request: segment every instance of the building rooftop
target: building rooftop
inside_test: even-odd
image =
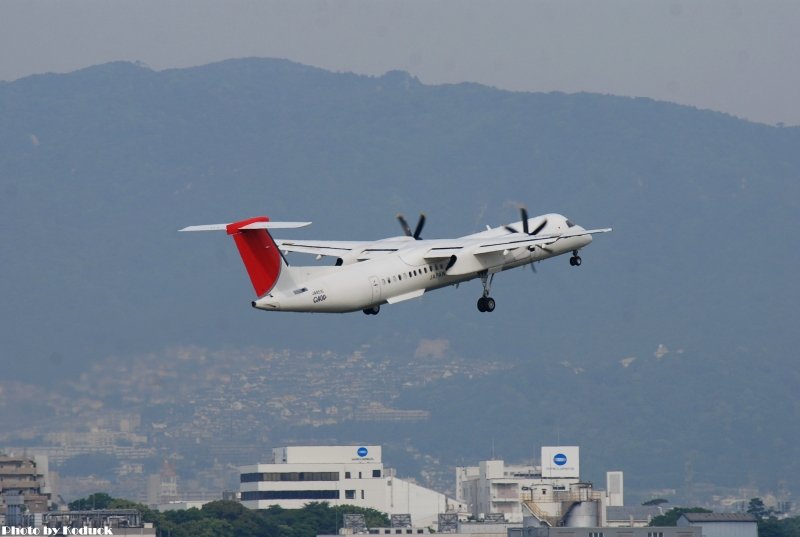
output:
[[[748,514],[734,513],[684,513],[680,516],[685,517],[687,521],[695,523],[708,522],[756,522],[756,518],[752,515]]]
[[[606,518],[610,521],[621,521],[628,520],[632,517],[636,521],[646,520],[648,521],[655,517],[663,514],[663,510],[657,506],[608,506],[606,512]]]

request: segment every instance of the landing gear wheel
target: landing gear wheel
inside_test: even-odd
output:
[[[496,304],[494,299],[490,297],[480,297],[477,303],[477,307],[480,312],[490,312],[494,311]]]
[[[489,296],[492,281],[494,277],[494,273],[490,274],[486,271],[482,271],[479,275],[484,289],[482,296],[477,303],[478,310],[481,312],[492,312],[495,308],[495,300]]]
[[[573,266],[580,266],[582,262],[582,260],[580,256],[574,256],[570,258],[570,265]]]
[[[364,314],[369,315],[377,315],[380,311],[380,305],[362,310]]]

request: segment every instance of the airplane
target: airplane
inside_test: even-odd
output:
[[[489,295],[494,275],[499,272],[530,264],[546,259],[570,253],[570,266],[581,266],[579,251],[590,243],[594,234],[610,232],[611,228],[587,230],[559,214],[547,214],[528,219],[526,208],[522,208],[520,221],[504,225],[454,239],[422,240],[421,235],[426,216],[422,214],[413,232],[402,214],[397,216],[405,235],[372,241],[326,241],[273,239],[270,230],[306,227],[312,222],[280,222],[261,216],[226,224],[190,226],[178,231],[226,231],[234,240],[257,296],[251,303],[253,308],[269,311],[340,313],[362,311],[368,315],[377,315],[384,304],[394,304],[421,296],[427,292],[479,278],[484,289],[477,303],[479,312],[493,312],[497,302]],[[318,260],[324,257],[336,257],[335,265],[315,266],[290,266],[285,257],[287,251],[315,255]]]

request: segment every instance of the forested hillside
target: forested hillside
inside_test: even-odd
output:
[[[39,75],[0,85],[0,294],[3,298],[0,340],[4,380],[31,379],[50,389],[103,356],[156,351],[172,345],[196,344],[216,348],[255,346],[301,349],[350,349],[362,344],[413,354],[421,339],[446,339],[447,351],[477,360],[504,359],[512,369],[476,380],[456,376],[433,389],[409,390],[399,405],[433,411],[424,428],[365,427],[296,431],[296,438],[361,438],[375,443],[395,441],[399,430],[448,464],[488,457],[491,435],[509,458],[530,456],[532,445],[560,442],[583,445],[586,472],[599,479],[605,469],[622,468],[638,486],[657,477],[665,487],[707,482],[773,485],[800,470],[796,306],[800,298],[795,272],[799,259],[793,236],[800,222],[800,129],[771,127],[712,112],[655,101],[592,94],[514,93],[471,84],[427,86],[402,71],[375,77],[330,72],[278,60],[245,59],[159,73],[130,63],[111,63],[64,75]],[[480,285],[469,284],[382,309],[380,316],[270,314],[250,309],[252,290],[232,244],[224,235],[186,236],[175,231],[185,225],[222,222],[263,214],[279,220],[314,220],[313,227],[291,232],[294,238],[367,239],[401,234],[393,215],[427,213],[426,238],[456,236],[515,220],[521,203],[532,213],[558,212],[587,227],[615,227],[585,250],[580,269],[561,258],[497,277],[493,289],[497,311],[482,315],[474,308]]]

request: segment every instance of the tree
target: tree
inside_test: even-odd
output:
[[[68,504],[69,509],[77,511],[80,510],[85,510],[106,509],[115,499],[108,494],[103,492],[98,492],[88,496],[88,497],[76,500]]]
[[[650,526],[676,526],[678,520],[683,513],[712,513],[710,510],[698,507],[686,508],[680,507],[676,507],[664,514],[653,518],[649,525]]]
[[[669,503],[668,500],[661,498],[656,498],[644,502],[641,506],[658,506],[662,504]]]
[[[751,499],[748,504],[747,513],[752,514],[759,522],[769,517],[773,514],[773,510],[765,506],[763,502],[760,498],[756,497]]]

